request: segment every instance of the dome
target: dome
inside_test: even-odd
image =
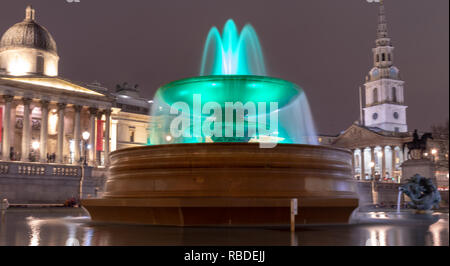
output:
[[[35,22],[35,10],[29,5],[26,10],[26,15],[25,20],[21,22],[16,24],[7,30],[0,40],[0,52],[3,51],[16,48],[32,48],[41,50],[57,55],[57,48],[56,43],[50,33],[42,26]]]

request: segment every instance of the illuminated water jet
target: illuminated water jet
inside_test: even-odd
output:
[[[249,24],[245,25],[240,34],[234,21],[230,19],[226,23],[221,37],[218,27],[213,27],[208,34],[205,44],[200,74],[201,76],[212,75],[252,75],[267,76],[262,49],[257,35],[253,27]]]

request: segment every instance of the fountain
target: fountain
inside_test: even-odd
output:
[[[298,203],[297,224],[322,223],[347,223],[352,212],[358,205],[356,184],[352,177],[352,153],[347,150],[317,145],[317,138],[306,95],[300,87],[290,82],[276,78],[267,77],[262,50],[256,33],[251,25],[246,25],[239,34],[234,21],[230,20],[225,24],[222,36],[214,26],[207,37],[199,76],[171,82],[158,89],[154,98],[149,146],[118,150],[112,153],[105,193],[101,199],[88,199],[81,201],[94,221],[105,221],[183,226],[224,225],[284,225],[290,222],[292,200],[296,199]]]
[[[406,183],[399,187],[399,191],[397,205],[397,211],[390,213],[374,214],[373,212],[365,213],[354,213],[351,218],[351,223],[357,224],[358,223],[399,224],[418,225],[429,226],[437,222],[442,217],[438,214],[433,214],[432,208],[439,208],[439,205],[441,198],[439,191],[433,183],[431,178],[426,178],[416,173],[414,176],[406,180]],[[406,211],[401,211],[401,197],[404,194],[411,200],[407,202],[410,210]]]

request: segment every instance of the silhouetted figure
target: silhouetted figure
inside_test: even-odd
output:
[[[415,129],[413,135],[413,142],[415,142],[419,141],[419,137],[417,129]]]

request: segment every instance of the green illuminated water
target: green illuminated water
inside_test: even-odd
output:
[[[248,142],[302,144],[317,144],[317,139],[314,124],[306,95],[300,87],[290,82],[275,78],[265,77],[266,73],[261,46],[254,28],[250,24],[245,25],[240,34],[233,20],[228,20],[225,25],[221,36],[216,26],[211,29],[206,39],[200,76],[172,82],[161,87],[156,92],[152,109],[149,144],[154,145],[184,143],[228,142]]]
[[[201,76],[210,75],[255,75],[266,76],[265,64],[261,46],[257,35],[253,27],[249,24],[245,25],[240,33],[239,32],[234,21],[230,19],[226,23],[221,37],[219,30],[215,27],[211,29],[207,37],[205,44],[200,74]]]
[[[221,76],[213,76],[197,77],[176,81],[163,86],[156,93],[152,112],[153,122],[150,140],[150,144],[186,143],[223,142],[267,142],[309,144],[316,144],[315,130],[307,99],[302,89],[293,83],[280,79],[257,76],[223,75]],[[184,115],[189,124],[184,130],[189,132],[185,136],[175,137],[171,132],[174,120],[181,115],[171,113],[171,109],[179,103],[184,103],[190,112]],[[246,103],[254,103],[255,110],[253,114],[248,110],[244,109],[244,119],[239,122],[237,111],[234,112],[232,121],[225,119],[226,108],[227,104],[243,103],[244,107]],[[202,129],[207,122],[210,128],[221,132],[220,137],[205,134]],[[217,112],[205,110],[206,105],[214,102],[221,111]],[[271,125],[272,115],[276,115],[278,120],[276,126]],[[197,108],[200,112],[195,113],[196,105],[195,99],[202,99]],[[226,137],[226,129],[234,132],[232,137]],[[201,129],[197,128],[197,136],[195,125],[196,120],[201,125]],[[271,103],[277,103],[277,108],[271,109]],[[243,136],[238,134],[240,128],[244,131]],[[181,107],[177,106],[176,110],[182,111]]]

